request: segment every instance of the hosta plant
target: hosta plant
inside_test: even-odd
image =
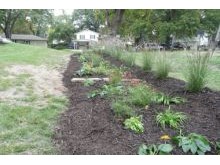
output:
[[[148,146],[144,144],[143,144],[139,147],[138,152],[138,154],[141,155],[166,155],[171,153],[173,149],[173,146],[170,144],[161,144],[157,146],[155,144],[151,145],[148,145]]]
[[[199,134],[193,133],[192,133],[187,136],[184,136],[180,135],[173,138],[173,141],[177,143],[179,147],[181,147],[184,153],[192,152],[190,153],[195,154],[203,155],[207,152],[212,150],[211,149],[209,142],[206,137],[203,136]]]
[[[143,133],[144,131],[144,126],[142,122],[142,116],[138,116],[136,117],[130,117],[130,118],[125,120],[124,123],[126,129],[130,129],[136,133]]]

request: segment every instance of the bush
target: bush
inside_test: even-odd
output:
[[[159,79],[163,79],[167,77],[168,77],[169,72],[171,68],[170,69],[170,65],[167,59],[166,59],[165,55],[159,55],[157,62],[156,60],[156,65],[155,69],[156,77]]]
[[[124,118],[129,118],[133,116],[135,116],[135,111],[130,107],[123,101],[117,101],[113,102],[111,106],[114,112],[117,117],[120,117],[126,119]]]
[[[153,65],[152,61],[153,63],[152,56],[153,55],[146,53],[145,52],[142,56],[142,62],[143,62],[142,66],[143,70],[148,71],[150,71],[152,68],[152,63]]]
[[[130,87],[128,92],[128,101],[130,101],[132,105],[133,104],[137,106],[145,106],[149,104],[150,104],[151,100],[152,100],[152,96],[153,92],[151,90],[148,86],[144,85],[140,84],[142,85],[139,85],[134,87]]]
[[[175,112],[171,110],[169,109],[171,108],[167,109],[166,108],[165,112],[158,113],[156,117],[156,122],[159,124],[165,129],[165,126],[168,125],[169,125],[169,127],[177,129],[180,127],[187,118],[186,115],[181,112]]]
[[[206,81],[208,70],[208,65],[210,58],[211,57],[209,53],[207,53],[204,55],[203,55],[199,52],[197,52],[197,53],[191,56],[188,56],[188,64],[187,71],[188,71],[186,75],[187,85],[187,90],[191,91],[192,92],[197,92],[201,91],[204,87],[206,83]]]
[[[125,120],[124,122],[125,128],[130,129],[136,133],[142,133],[144,132],[144,128],[143,124],[141,120],[142,120],[142,116],[137,116],[139,117],[130,117],[130,118]]]

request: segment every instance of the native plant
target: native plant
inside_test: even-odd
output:
[[[220,142],[216,142],[216,149],[219,156],[220,154]]]
[[[161,93],[159,93],[155,95],[152,100],[154,102],[160,104],[168,105],[173,104],[178,104],[186,102],[184,101],[186,100],[180,97],[173,97],[165,95]]]
[[[76,74],[81,77],[84,76],[88,75],[92,75],[92,71],[93,73],[92,68],[92,64],[90,63],[84,62],[83,65],[80,70],[76,71]]]
[[[122,78],[122,74],[120,70],[116,69],[114,70],[112,70],[109,76],[109,83],[112,84],[117,84],[121,82]]]
[[[141,84],[140,85],[128,88],[128,101],[132,104],[138,106],[143,107],[151,103],[152,95],[153,92],[151,91],[153,90],[149,89],[151,88],[145,85]]]
[[[185,153],[192,152],[190,153],[195,154],[204,155],[206,152],[211,151],[211,146],[210,148],[209,142],[206,137],[202,136],[202,135],[194,133],[190,133],[188,136],[184,136],[180,135],[175,137],[173,137],[173,141],[178,144],[178,146],[182,148],[183,152]]]
[[[151,54],[149,53],[144,53],[142,56],[142,60],[143,64],[142,62],[142,67],[144,71],[151,71],[153,63],[153,59]]]
[[[188,63],[186,76],[187,84],[186,88],[190,91],[193,92],[197,92],[201,91],[204,87],[206,83],[207,76],[208,70],[208,64],[211,57],[211,56],[209,53],[203,54],[198,51],[197,52],[196,54],[189,55],[188,58],[187,63]]]
[[[94,81],[95,80],[87,79],[83,82],[84,86],[89,86],[94,85]]]
[[[112,102],[111,107],[113,110],[116,117],[122,118],[124,119],[129,118],[133,116],[135,116],[135,112],[126,102],[119,100]]]
[[[124,54],[125,55],[121,58],[122,60],[123,61],[124,61],[127,66],[130,67],[134,66],[135,64],[136,58],[135,54],[129,54],[128,53]]]
[[[138,152],[138,154],[141,155],[166,155],[171,153],[173,149],[173,146],[170,144],[162,144],[158,145],[158,146],[154,144],[150,145],[147,145],[143,144],[139,147]]]
[[[171,69],[170,64],[168,61],[166,56],[164,55],[166,54],[161,54],[163,55],[159,55],[157,60],[155,64],[155,74],[158,79],[163,79],[167,77],[168,77],[168,75]]]
[[[130,117],[130,118],[125,120],[124,123],[126,129],[129,129],[135,132],[136,133],[143,133],[144,131],[144,126],[142,122],[142,116],[133,116],[135,117]]]
[[[156,117],[156,120],[157,124],[161,125],[164,130],[166,126],[168,126],[172,128],[178,129],[182,126],[183,122],[187,119],[187,117],[184,113],[180,112],[174,112],[174,111],[170,109],[170,107],[163,112],[158,113]]]

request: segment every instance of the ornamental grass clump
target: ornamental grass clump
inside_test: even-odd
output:
[[[148,53],[143,53],[142,58],[142,69],[145,71],[151,71],[153,63],[153,61],[152,54]]]
[[[157,78],[160,79],[166,79],[164,78],[168,77],[169,71],[170,73],[171,68],[170,64],[166,56],[164,55],[166,54],[160,54],[158,57],[158,58],[155,64],[155,73]]]
[[[208,53],[203,54],[200,52],[198,50],[196,54],[189,55],[187,58],[188,58],[187,63],[188,64],[186,76],[187,83],[186,87],[188,91],[194,92],[198,92],[202,90],[206,84],[207,77],[208,71],[208,65],[212,54]]]

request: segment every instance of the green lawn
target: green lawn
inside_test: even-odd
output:
[[[51,139],[53,132],[55,123],[56,124],[59,114],[65,110],[67,103],[67,99],[64,95],[60,96],[46,94],[42,95],[38,94],[35,90],[35,83],[32,78],[34,75],[24,73],[15,75],[7,71],[6,68],[9,68],[15,65],[20,65],[22,66],[29,65],[41,68],[44,66],[52,70],[55,68],[59,68],[65,65],[69,55],[71,54],[69,50],[62,51],[20,44],[9,44],[0,46],[0,154],[53,154],[57,153],[56,149]],[[15,92],[7,99],[1,99],[6,94],[10,95],[10,91]],[[17,94],[18,97],[13,97]]]
[[[169,74],[170,77],[179,78],[177,79],[185,80],[185,76],[184,76],[187,69],[187,54],[191,53],[190,52],[184,51],[176,51],[172,52],[166,52],[166,55],[170,62],[171,66],[171,71]],[[220,90],[220,52],[215,52],[212,58],[211,58],[209,66],[209,70],[207,82],[207,87],[208,87],[214,90]],[[142,54],[140,53],[132,53],[136,55],[136,64],[140,66],[142,65]],[[154,57],[156,58],[158,54],[158,51],[157,53],[153,52],[151,52]]]

